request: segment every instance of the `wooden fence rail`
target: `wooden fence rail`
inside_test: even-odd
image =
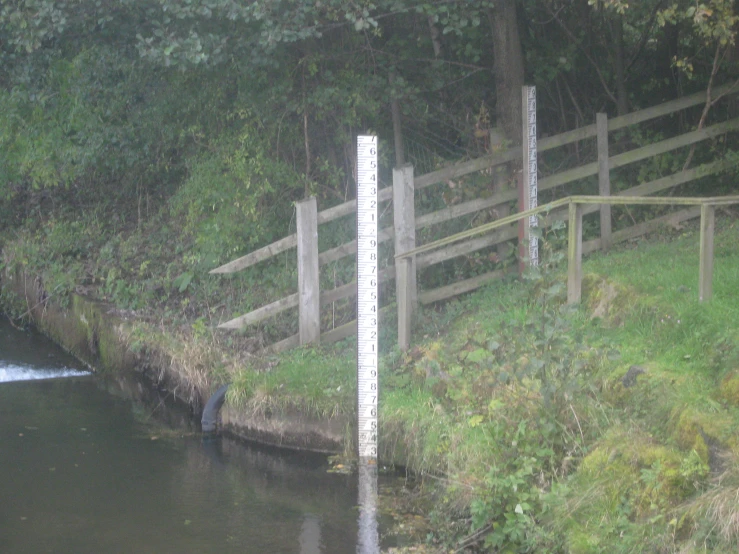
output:
[[[291,308],[298,307],[299,333],[275,344],[270,348],[277,350],[309,342],[336,340],[350,335],[352,322],[320,334],[320,307],[356,295],[356,284],[351,282],[328,291],[321,291],[319,285],[319,267],[356,254],[356,239],[318,253],[318,234],[321,225],[355,213],[357,201],[350,201],[319,212],[314,198],[296,204],[298,229],[296,233],[214,269],[210,273],[231,273],[242,270],[293,248],[298,247],[299,291],[221,324],[219,328],[236,329],[257,323]],[[598,175],[598,193],[603,197],[611,197],[610,170],[627,165],[739,129],[739,118],[727,121],[609,157],[608,133],[704,103],[706,93],[700,93],[611,119],[599,113],[594,124],[540,140],[537,149],[542,152],[583,140],[597,138],[598,161],[539,178],[538,189],[544,191],[591,176]],[[383,243],[393,239],[395,253],[415,251],[416,231],[486,210],[492,210],[518,200],[518,190],[506,190],[492,196],[465,202],[416,217],[414,209],[415,191],[522,158],[521,146],[461,163],[420,176],[414,176],[412,165],[393,170],[393,186],[381,189],[378,196],[381,202],[393,201],[393,226],[379,230],[378,242]],[[427,291],[418,291],[416,273],[424,268],[517,238],[518,232],[511,219],[507,224],[496,225],[494,232],[426,250],[413,257],[410,267],[388,267],[380,272],[380,283],[401,276],[396,283],[396,297],[400,303],[401,294],[399,280],[408,288],[410,310],[419,303],[425,304],[445,299],[472,290],[501,275],[501,271],[495,271]],[[585,252],[598,248],[607,249],[612,243],[645,233],[666,218],[661,218],[616,232],[611,231],[611,202],[584,203],[579,208],[584,215],[600,210],[600,238],[582,245]],[[720,159],[692,169],[635,186],[619,193],[620,197],[655,193],[733,167],[732,161]],[[544,223],[569,217],[567,206],[557,204]],[[666,216],[671,222],[698,216],[697,207]],[[734,91],[724,86],[714,92],[714,97]]]

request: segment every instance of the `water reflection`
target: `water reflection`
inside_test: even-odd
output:
[[[227,439],[203,440],[186,406],[172,403],[172,396],[137,380],[88,378],[3,383],[0,388],[0,551],[4,554],[87,553],[104,554],[126,552],[166,554],[197,553],[241,554],[248,553],[327,554],[356,551],[357,545],[357,477],[327,473],[326,457],[250,447]],[[8,330],[0,325],[0,359],[12,359],[12,365],[43,370],[50,359],[54,369],[75,368],[63,352],[24,334],[8,339]],[[22,342],[29,348],[29,360],[16,346]]]
[[[321,524],[320,520],[317,516],[308,514],[304,517],[299,538],[300,554],[320,554],[323,552],[321,540]]]
[[[378,478],[377,463],[375,459],[361,457],[358,466],[359,508],[357,554],[378,554],[380,549],[378,528],[377,513]]]

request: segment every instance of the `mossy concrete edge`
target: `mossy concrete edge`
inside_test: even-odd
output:
[[[131,348],[131,336],[134,329],[133,323],[120,316],[112,305],[75,293],[71,293],[69,306],[60,306],[44,289],[40,279],[27,275],[19,268],[14,271],[5,271],[3,277],[5,289],[19,298],[27,308],[27,314],[37,329],[94,371],[118,373],[136,372],[147,377],[155,386],[169,390],[187,390],[187,394],[178,394],[196,413],[200,412],[210,391],[200,391],[191,383],[183,382],[183,377],[174,370],[171,356],[156,344],[139,345],[135,351]],[[260,415],[248,415],[227,405],[222,408],[222,427],[226,433],[243,440],[291,449],[328,453],[342,453],[347,448],[347,422],[340,418],[324,420],[296,411],[267,417]]]

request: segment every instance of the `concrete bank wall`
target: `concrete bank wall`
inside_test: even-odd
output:
[[[21,271],[5,272],[3,279],[4,288],[15,295],[25,307],[35,326],[54,341],[95,371],[118,373],[134,372],[145,375],[153,386],[177,392],[176,396],[189,404],[195,413],[199,414],[211,391],[200,391],[194,384],[186,382],[177,372],[171,356],[157,344],[147,344],[145,338],[138,337],[135,352],[131,347],[136,322],[119,316],[111,305],[77,294],[72,295],[69,305],[61,306],[46,292],[38,279],[26,275]],[[227,401],[222,410],[222,425],[225,432],[245,440],[288,448],[331,453],[343,451],[348,429],[348,420],[318,420],[301,413],[273,414],[266,416],[251,416],[229,406]]]

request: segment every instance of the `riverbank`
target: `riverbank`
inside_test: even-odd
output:
[[[94,371],[117,373],[137,372],[147,378],[154,386],[171,392],[175,398],[188,404],[195,413],[199,413],[212,392],[224,382],[228,382],[238,362],[228,350],[219,350],[216,343],[139,320],[133,314],[117,309],[114,305],[72,292],[65,305],[60,305],[43,287],[39,277],[30,277],[21,267],[12,272],[7,272],[3,281],[6,301],[11,298],[16,311],[25,314],[37,328]],[[324,453],[344,452],[347,430],[350,424],[347,418],[327,417],[296,406],[291,409],[273,410],[268,407],[258,411],[238,410],[228,404],[221,410],[221,428],[235,437],[264,444]]]
[[[327,473],[326,456],[294,452],[201,435],[197,424],[183,404],[172,402],[169,393],[152,389],[145,380],[130,374],[58,377],[61,368],[68,374],[81,365],[37,332],[12,328],[4,317],[0,323],[0,468],[0,492],[7,501],[0,509],[0,550],[5,554],[60,552],[118,553],[124,543],[126,551],[165,554],[196,552],[241,553],[245,551],[293,554],[312,552],[355,552],[359,535],[355,512],[357,478]],[[380,480],[384,489],[394,486],[392,476]],[[5,383],[2,378],[6,370],[14,381]],[[31,372],[40,377],[28,380]]]
[[[734,287],[739,280],[739,226],[734,218],[720,218],[716,242],[715,299],[703,305],[697,301],[697,233],[688,228],[592,257],[585,263],[584,301],[577,309],[564,306],[565,286],[553,255],[550,269],[528,281],[502,281],[459,301],[420,313],[413,349],[403,354],[393,346],[392,330],[384,331],[380,373],[381,457],[384,463],[403,465],[425,480],[404,510],[424,517],[416,532],[429,549],[526,552],[732,551],[739,541],[735,496],[739,490],[739,308]],[[55,309],[52,294],[35,280],[16,278],[3,284],[23,293],[23,304],[43,326],[45,320],[77,331],[68,348],[83,359],[131,363],[196,406],[219,383],[232,381],[223,420],[232,433],[256,420],[267,434],[243,436],[279,443],[291,418],[329,426],[331,441],[316,449],[351,452],[355,386],[355,345],[351,339],[329,347],[306,347],[277,356],[259,356],[241,347],[247,339],[198,325],[168,326],[148,313],[145,317],[77,296]],[[305,436],[306,427],[295,427],[296,435]]]

